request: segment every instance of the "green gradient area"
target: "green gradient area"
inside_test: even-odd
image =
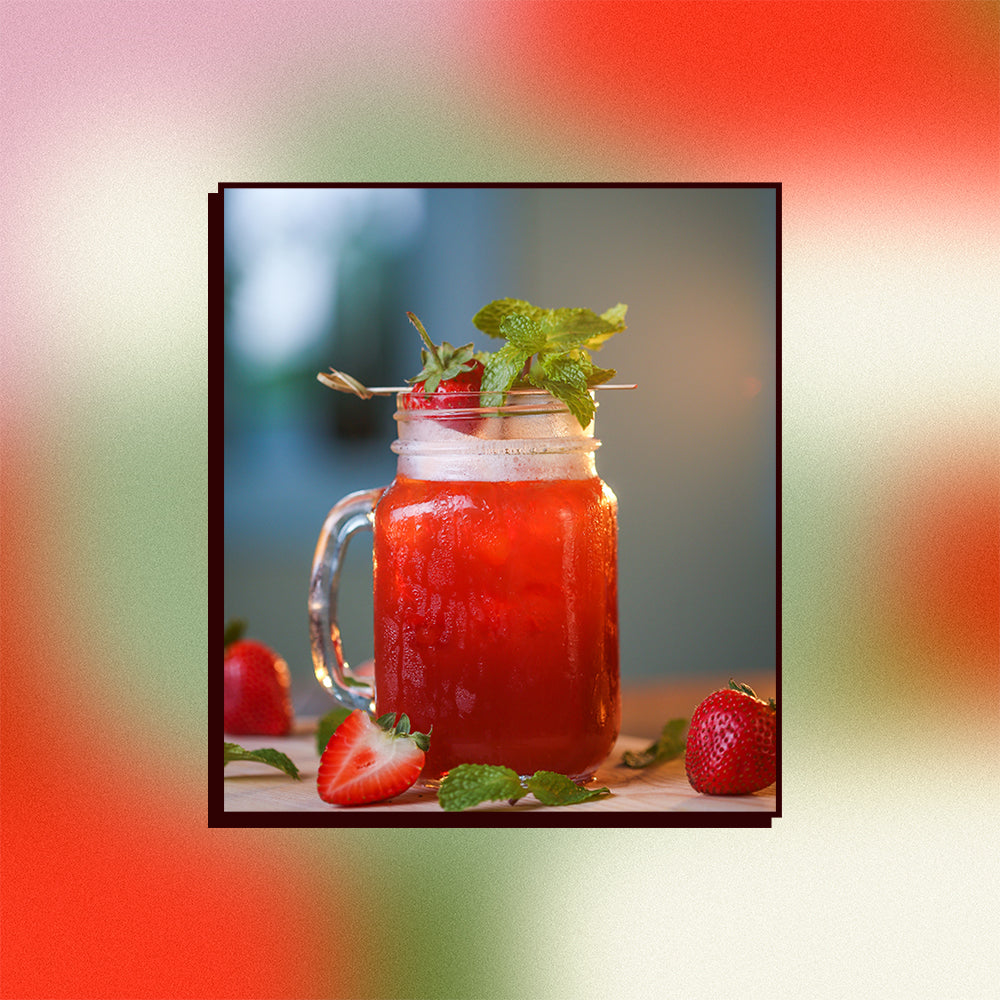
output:
[[[162,383],[152,389],[145,380],[124,378],[118,385],[106,385],[103,398],[66,430],[73,444],[63,452],[63,473],[75,483],[74,504],[62,529],[70,533],[66,579],[73,596],[69,618],[86,645],[101,656],[100,670],[85,678],[70,678],[87,700],[99,705],[102,715],[129,729],[172,740],[182,752],[202,743],[206,716],[207,538],[206,404],[203,381],[197,378],[175,384],[164,394]]]
[[[240,179],[322,181],[515,182],[622,181],[619,150],[593,148],[583,157],[576,145],[538,131],[528,132],[514,126],[509,118],[495,118],[495,108],[477,102],[473,93],[460,100],[455,90],[442,90],[438,80],[410,78],[396,85],[381,78],[371,79],[362,74],[334,89],[306,88],[291,101],[290,113],[273,118],[273,131],[261,136],[260,157]],[[662,177],[664,151],[656,166]]]
[[[315,892],[309,917],[324,927],[331,944],[329,954],[318,958],[316,973],[317,996],[329,996],[340,964],[351,966],[366,985],[359,997],[410,997],[433,1000],[461,997],[488,997],[500,1000],[539,996],[530,950],[532,940],[538,941],[544,914],[532,885],[531,847],[544,835],[527,831],[433,829],[429,830],[311,831],[293,835],[300,848],[300,861],[315,867]],[[350,859],[350,882],[363,885],[358,921],[346,927],[343,914],[350,913],[355,902],[345,896],[341,859]]]

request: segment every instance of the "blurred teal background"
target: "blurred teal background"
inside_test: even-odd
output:
[[[225,615],[248,618],[254,635],[274,645],[290,661],[297,711],[315,714],[327,704],[312,675],[305,611],[308,576],[317,535],[331,505],[352,490],[387,484],[394,474],[392,401],[364,401],[325,389],[314,376],[332,365],[372,385],[400,385],[419,370],[419,340],[404,313],[417,312],[434,340],[496,349],[470,322],[474,313],[490,300],[510,295],[546,306],[585,306],[598,311],[627,302],[629,328],[603,348],[600,363],[618,369],[617,381],[640,383],[636,392],[599,395],[599,471],[618,493],[620,505],[620,601],[623,679],[771,671],[776,655],[776,194],[773,188],[680,188],[629,186],[500,188],[226,188],[225,195],[226,320],[225,335]],[[340,614],[348,660],[356,663],[371,656],[370,535],[352,540],[342,580]]]

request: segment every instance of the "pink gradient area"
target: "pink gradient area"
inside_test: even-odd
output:
[[[21,125],[31,124],[39,112],[45,113],[54,100],[71,105],[130,95],[154,95],[159,103],[198,94],[200,103],[222,102],[222,111],[239,105],[266,81],[269,88],[294,81],[301,67],[349,65],[398,40],[403,27],[378,3],[327,4],[323,3],[268,4],[239,2],[99,3],[87,2],[7,5],[4,50],[6,99]]]
[[[335,94],[360,73],[376,74],[383,63],[404,75],[407,59],[448,64],[443,54],[453,45],[453,28],[461,23],[452,4],[404,5],[371,2],[341,3],[171,2],[171,3],[86,2],[5,4],[0,44],[4,73],[5,158],[13,180],[31,181],[42,153],[59,157],[61,130],[145,115],[151,120],[183,121],[191,131],[224,134],[257,129],[262,121],[296,112],[304,95],[326,90]]]
[[[539,2],[531,4],[496,4],[481,22],[481,79],[490,85],[490,99],[514,103],[528,129],[563,139],[571,135],[632,163],[678,176],[790,182],[793,196],[870,191],[874,182],[894,199],[914,195],[975,211],[994,204],[997,190],[998,99],[997,6],[957,3],[684,2],[657,4]]]

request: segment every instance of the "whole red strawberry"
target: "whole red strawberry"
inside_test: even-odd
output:
[[[403,400],[404,407],[408,409],[434,409],[478,406],[478,397],[480,392],[484,370],[483,363],[475,358],[467,362],[468,367],[447,379],[437,381],[436,388],[430,390],[428,383],[433,383],[433,379],[417,382]]]
[[[419,410],[478,408],[483,376],[485,369],[481,360],[475,356],[474,344],[469,344],[456,348],[445,342],[436,346],[431,340],[419,319],[412,313],[406,313],[427,347],[421,352],[423,368],[415,378],[408,380],[414,385],[409,393],[401,396],[402,409]],[[479,422],[479,417],[459,417],[442,421],[447,427],[473,434]]]
[[[354,710],[334,731],[321,757],[317,778],[318,794],[324,801],[339,805],[358,805],[387,800],[400,794],[415,783],[423,767],[430,738],[424,733],[410,733],[410,721],[404,713],[397,719],[393,712],[374,720],[363,710]]]
[[[224,662],[224,729],[229,734],[285,735],[291,731],[293,714],[290,696],[290,674],[286,662],[263,643],[242,638],[244,627],[243,622],[234,622],[227,628]]]
[[[762,789],[773,783],[776,777],[776,709],[774,700],[764,701],[758,698],[752,688],[730,680],[730,688],[714,692],[696,708],[692,716],[685,751],[685,763],[689,782],[696,791],[717,795],[743,795]]]

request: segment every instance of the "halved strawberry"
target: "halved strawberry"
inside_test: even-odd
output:
[[[335,730],[322,755],[317,777],[318,793],[324,801],[339,805],[357,805],[384,801],[400,794],[415,783],[422,769],[429,744],[429,735],[410,732],[410,721],[404,713],[397,720],[394,712],[374,720],[363,710],[354,710]]]

